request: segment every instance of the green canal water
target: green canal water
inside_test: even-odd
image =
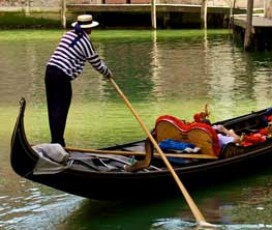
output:
[[[272,106],[272,54],[267,52],[247,53],[232,39],[231,32],[226,30],[210,30],[205,33],[199,30],[167,30],[161,31],[135,30],[94,30],[91,36],[97,51],[113,71],[115,80],[136,110],[148,128],[152,129],[156,118],[164,114],[171,114],[187,120],[192,120],[194,114],[203,110],[205,104],[209,104],[213,121],[229,118]],[[31,144],[50,142],[44,85],[44,72],[46,63],[58,43],[60,37],[64,31],[54,30],[1,30],[0,35],[0,201],[0,229],[53,229],[108,230],[155,230],[196,229],[194,218],[182,196],[161,201],[140,202],[130,203],[93,201],[74,196],[22,179],[12,171],[9,161],[11,133],[18,113],[20,97],[25,97],[27,101],[25,120],[26,133]],[[67,145],[80,147],[99,148],[141,139],[145,136],[140,126],[109,82],[106,81],[87,64],[83,74],[73,82],[73,100],[69,114],[65,136]],[[272,170],[264,170],[253,175],[216,186],[195,191],[191,194],[208,222],[216,224],[222,229],[272,229]],[[109,193],[112,189],[105,186]]]

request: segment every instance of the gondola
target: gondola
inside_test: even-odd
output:
[[[55,149],[49,144],[44,144],[32,146],[27,139],[24,127],[24,114],[27,103],[23,97],[20,102],[20,109],[13,132],[11,142],[11,166],[18,175],[31,181],[39,183],[67,193],[95,200],[118,200],[168,198],[179,194],[179,190],[170,172],[152,146],[148,138],[130,143],[123,144],[95,150],[82,149],[78,148]],[[209,147],[200,144],[200,152],[186,153],[174,150],[170,153],[166,153],[168,159],[176,173],[188,190],[217,184],[256,172],[266,167],[272,167],[272,140],[267,119],[271,112],[271,108],[255,111],[238,117],[214,123],[223,125],[234,130],[241,135],[248,135],[261,129],[269,128],[264,140],[244,146],[236,143],[229,143],[216,153],[210,154],[209,151],[217,151],[213,143],[210,135],[203,136],[201,140],[208,143]],[[194,138],[202,136],[203,127],[195,127],[186,134],[192,133],[191,137],[185,134],[169,117],[164,116],[155,126],[154,136],[158,142],[166,138],[177,135],[181,138]],[[167,129],[172,130],[168,134]],[[204,153],[201,148],[206,149]]]

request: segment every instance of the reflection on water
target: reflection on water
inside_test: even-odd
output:
[[[253,225],[248,224],[242,225],[243,224],[237,225],[214,225],[210,228],[204,227],[195,226],[197,225],[194,223],[182,221],[181,219],[176,219],[172,218],[174,219],[163,219],[157,220],[157,222],[153,224],[151,230],[170,230],[168,229],[175,230],[199,230],[203,229],[224,230],[244,230],[255,229],[253,230],[260,229],[272,229],[272,225],[257,224]]]
[[[159,202],[146,200],[126,202],[111,202],[91,201],[85,200],[78,209],[71,214],[66,222],[64,229],[70,230],[75,229],[80,229],[84,230],[91,229],[112,230],[123,229],[135,230],[142,229],[178,230],[183,229],[198,229],[194,219],[183,198],[182,196],[171,199],[163,200]],[[228,183],[211,189],[199,189],[202,191],[194,192],[192,195],[200,209],[208,221],[216,226],[216,229],[227,229],[232,230],[237,229],[241,230],[252,229],[272,229],[271,218],[272,199],[271,186],[271,173],[264,175],[260,174],[248,179]],[[247,203],[247,201],[252,195],[259,205],[254,205]],[[257,195],[253,195],[255,188],[266,191]],[[248,197],[244,195],[244,190],[248,191]],[[264,193],[267,199],[263,199]]]
[[[31,188],[29,196],[17,197],[16,196],[12,197],[6,196],[0,197],[1,204],[0,215],[0,229],[29,229],[33,230],[40,229],[45,229],[47,230],[56,229],[58,225],[64,221],[72,212],[79,208],[80,204],[81,198],[75,197],[69,195],[63,194],[55,195],[57,194],[52,194],[49,196],[44,195],[46,194],[40,192],[38,188]]]
[[[198,229],[195,220],[184,199],[181,195],[175,198],[159,201],[161,202],[147,200],[124,202],[114,202],[84,201],[79,209],[71,214],[64,228],[69,230],[76,229],[80,229],[84,230],[91,229],[127,229],[131,230],[144,229],[174,230],[189,229],[193,230]],[[201,189],[191,194],[208,222],[214,224],[217,229],[239,230],[254,229],[272,229],[271,219],[272,197],[271,185],[272,179],[271,172],[267,171],[255,176],[227,183],[208,189]],[[255,200],[254,204],[249,202],[250,198]]]
[[[172,114],[187,120],[192,120],[193,114],[202,110],[206,102],[210,105],[212,121],[223,119],[271,106],[272,57],[270,53],[245,53],[235,45],[228,34],[196,31],[122,31],[121,38],[100,39],[93,33],[95,47],[112,69],[117,83],[128,98],[148,127],[152,129],[155,119],[161,114]],[[183,224],[196,224],[192,214],[181,198],[155,203],[129,204],[121,204],[86,201],[82,204],[82,199],[40,186],[34,183],[29,183],[15,175],[9,165],[9,146],[12,130],[18,111],[18,101],[23,95],[27,100],[25,123],[27,135],[31,143],[50,142],[43,80],[45,64],[58,42],[60,34],[56,33],[56,38],[43,36],[42,39],[32,39],[21,34],[20,39],[12,37],[7,33],[2,37],[3,31],[0,35],[0,49],[5,55],[0,56],[0,174],[0,228],[9,229],[31,229],[35,219],[35,225],[42,229],[182,229]],[[135,140],[145,137],[137,122],[110,84],[102,79],[92,68],[86,67],[84,73],[73,82],[73,100],[69,115],[65,136],[68,145],[86,147],[103,147]],[[192,194],[209,222],[235,227],[239,224],[250,226],[271,225],[272,201],[271,188],[272,178],[269,172],[232,184]],[[39,32],[33,31],[33,38]],[[103,32],[96,33],[103,38]]]

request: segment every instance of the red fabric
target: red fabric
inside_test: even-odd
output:
[[[248,146],[264,142],[265,140],[266,142],[266,136],[260,133],[260,132],[258,133],[254,133],[246,135],[244,137],[243,141],[241,143],[242,146]]]
[[[272,115],[271,115],[267,117],[268,122],[271,121],[272,121]]]
[[[185,131],[186,131],[188,127],[187,126],[184,121],[183,121],[176,117],[171,115],[163,115],[159,117],[158,117],[156,121],[156,125],[161,121],[167,121],[174,124],[181,129]]]
[[[208,114],[204,112],[201,112],[196,114],[195,113],[194,117],[193,117],[195,122],[201,122],[201,120],[206,118],[208,115]]]
[[[267,136],[268,134],[268,128],[266,127],[261,129],[260,128],[259,133],[262,135]]]

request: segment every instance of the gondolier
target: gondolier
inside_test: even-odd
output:
[[[100,58],[96,52],[91,41],[90,40],[88,35],[91,34],[92,28],[98,26],[99,22],[93,21],[92,15],[88,14],[83,15],[79,15],[76,22],[72,23],[74,29],[65,33],[61,39],[59,44],[47,64],[45,76],[45,80],[47,100],[48,113],[51,136],[51,143],[58,143],[65,147],[64,133],[66,124],[66,121],[72,97],[72,90],[71,81],[78,77],[78,76],[82,71],[87,60],[91,64],[93,68],[103,75],[106,78],[110,78],[113,76],[111,71],[107,66]]]

